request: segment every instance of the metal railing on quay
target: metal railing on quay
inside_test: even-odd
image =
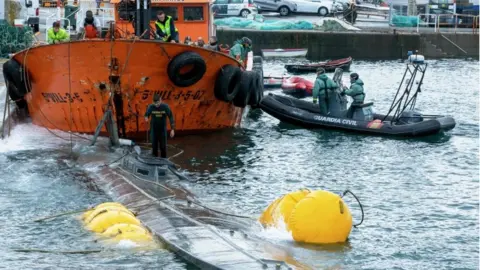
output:
[[[436,30],[435,32],[442,32],[441,29],[442,26],[445,26],[449,28],[454,28],[454,33],[456,33],[458,27],[472,28],[473,32],[476,32],[476,28],[475,17],[479,17],[478,16],[462,14],[439,14],[438,16]]]
[[[437,30],[437,24],[438,18],[436,14],[428,14],[422,13],[417,15],[417,29],[416,27],[417,33],[420,31],[420,26],[430,27],[432,24],[434,28],[434,32],[438,31]]]

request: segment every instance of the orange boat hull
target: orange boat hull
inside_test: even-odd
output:
[[[150,124],[143,119],[148,105],[152,103],[153,93],[158,93],[171,108],[175,119],[177,134],[196,133],[234,127],[240,124],[244,108],[234,106],[231,102],[227,102],[217,99],[214,93],[215,81],[221,68],[227,64],[240,67],[240,63],[227,55],[196,47],[178,44],[164,43],[145,40],[118,40],[114,41],[94,40],[87,40],[68,43],[35,47],[16,54],[13,58],[23,66],[30,82],[25,97],[30,115],[34,124],[52,129],[82,133],[93,134],[104,114],[111,94],[115,90],[121,92],[124,124],[127,139],[145,139]],[[207,68],[201,80],[189,87],[178,87],[171,82],[167,74],[167,67],[173,57],[186,51],[198,53],[205,61]],[[112,74],[118,74],[120,82],[113,91],[109,79]],[[112,57],[116,59],[118,68],[112,71],[110,67]],[[100,134],[104,135],[108,133],[104,126]],[[115,119],[118,125],[120,119]]]

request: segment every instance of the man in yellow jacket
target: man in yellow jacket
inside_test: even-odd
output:
[[[47,42],[50,44],[55,44],[69,41],[69,35],[65,29],[60,28],[60,21],[59,23],[58,21],[53,23],[53,27],[48,30],[47,37]]]

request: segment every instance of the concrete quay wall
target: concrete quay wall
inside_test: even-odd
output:
[[[255,55],[261,55],[261,49],[294,48],[308,48],[307,58],[311,60],[320,60],[341,58],[350,56],[355,59],[374,60],[405,59],[409,50],[417,50],[428,58],[458,58],[471,57],[479,59],[479,35],[471,33],[421,33],[409,33],[399,32],[393,33],[371,32],[326,32],[293,30],[273,31],[264,31],[244,29],[217,29],[217,37],[220,43],[231,44],[236,40],[244,36],[249,37],[253,43],[253,50]],[[456,47],[452,42],[463,49],[466,53]]]

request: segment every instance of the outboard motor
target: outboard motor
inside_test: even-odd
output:
[[[403,111],[399,116],[396,124],[398,125],[411,124],[421,122],[424,120],[422,114],[414,111]]]

